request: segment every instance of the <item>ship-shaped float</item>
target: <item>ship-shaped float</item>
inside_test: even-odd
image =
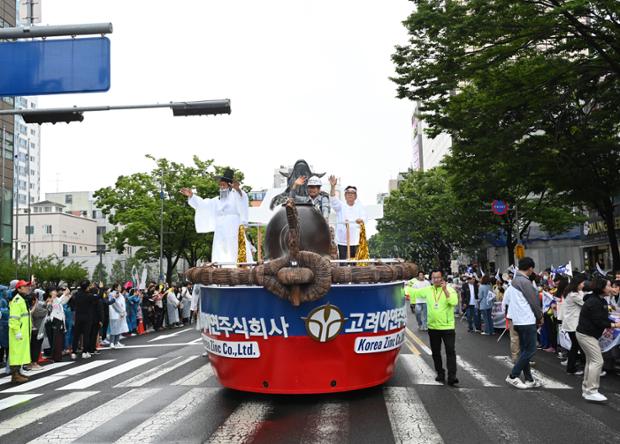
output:
[[[242,391],[279,394],[307,394],[349,391],[380,385],[392,377],[396,358],[404,341],[407,315],[402,283],[417,274],[417,265],[396,260],[357,262],[332,261],[330,256],[331,238],[327,222],[312,205],[297,204],[290,198],[275,214],[267,226],[265,236],[265,261],[233,268],[218,267],[212,264],[190,269],[187,273],[188,280],[200,285],[200,320],[203,339],[215,374],[223,386]]]

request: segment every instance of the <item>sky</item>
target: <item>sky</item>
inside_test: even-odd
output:
[[[319,172],[334,174],[346,185],[357,185],[362,203],[375,203],[377,193],[387,192],[388,181],[412,165],[411,118],[413,103],[395,98],[396,88],[388,77],[395,74],[390,58],[396,44],[406,43],[406,31],[401,24],[413,7],[407,0],[374,1],[368,0],[236,0],[222,1],[202,0],[166,1],[154,0],[44,0],[41,25],[112,22],[114,29],[111,38],[111,89],[105,93],[40,96],[39,108],[76,106],[143,104],[230,98],[232,103],[232,115],[173,118],[170,109],[98,112],[86,113],[83,123],[43,124],[41,140],[41,192],[94,190],[113,184],[118,176],[151,169],[155,164],[144,156],[148,154],[190,164],[193,155],[244,171],[246,184],[256,189],[272,187],[274,168],[291,164],[303,157]]]

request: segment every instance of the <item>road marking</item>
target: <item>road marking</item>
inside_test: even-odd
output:
[[[80,401],[98,393],[97,391],[84,391],[82,392],[74,392],[53,400],[33,409],[27,411],[10,418],[0,423],[0,437],[38,421]],[[17,396],[30,396],[28,395],[14,395]]]
[[[426,444],[442,444],[443,440],[419,397],[413,388],[397,387],[383,387],[383,394],[395,443]]]
[[[499,387],[499,385],[493,383],[483,374],[472,365],[459,356],[457,354],[457,363],[460,368],[468,373],[475,379],[482,383],[486,387]],[[406,328],[407,335],[414,340],[427,355],[432,355],[432,352],[430,348],[408,328]]]
[[[41,394],[26,394],[24,395],[14,395],[1,400],[0,401],[0,411],[28,401],[34,398],[43,395]]]
[[[193,413],[194,413],[199,405],[206,400],[208,396],[212,395],[220,389],[215,388],[193,388],[159,412],[140,424],[117,440],[115,443],[120,444],[151,443],[155,443],[162,442],[162,435],[171,430],[174,425],[184,420]]]
[[[566,384],[560,382],[550,377],[549,377],[537,370],[531,369],[532,377],[536,378],[542,382],[545,388],[554,389],[572,389],[574,388]],[[506,356],[493,356],[493,358],[502,363],[506,367],[511,369],[514,365],[510,357]]]
[[[464,359],[457,355],[457,363],[459,368],[464,370],[468,373],[475,379],[480,382],[483,386],[488,387],[499,387],[499,385],[493,383],[482,373],[474,367],[469,362],[464,360]]]
[[[435,381],[435,373],[428,364],[426,364],[420,355],[410,354],[401,354],[398,358],[403,364],[412,377],[415,384],[432,385],[443,385],[439,382]]]
[[[405,344],[409,349],[412,353],[419,355],[421,354],[419,350],[407,339],[405,339]]]
[[[428,355],[432,355],[432,353],[429,347],[417,336],[407,327],[406,328],[406,332],[410,338],[414,340],[424,352]]]
[[[42,444],[65,443],[71,442],[78,439],[105,423],[142,402],[147,398],[154,395],[161,390],[158,389],[133,389],[114,399],[54,429],[30,442],[29,444]]]
[[[93,361],[83,365],[62,371],[53,375],[47,376],[30,381],[20,385],[3,390],[0,393],[21,393],[33,390],[66,378],[70,376],[85,372],[113,361],[114,360],[101,360],[99,361]]]
[[[241,404],[225,421],[206,442],[210,444],[218,444],[241,443],[251,442],[254,436],[258,431],[271,411],[271,405],[265,402],[250,401],[241,403]]]
[[[84,364],[67,370],[63,370],[62,372],[57,373],[57,375],[65,375],[70,376],[79,374],[93,369],[115,361],[114,359],[101,359]]]
[[[195,355],[187,358],[179,362],[173,362],[183,358],[182,356],[176,357],[165,363],[155,367],[143,373],[137,375],[114,386],[115,388],[124,387],[140,387],[181,366],[199,357]]]
[[[455,396],[469,416],[487,435],[491,442],[507,443],[530,442],[536,442],[525,429],[519,427],[513,423],[508,415],[502,417],[497,413],[503,410],[488,397],[483,397],[481,390],[467,389],[461,388],[455,392]]]
[[[332,401],[320,404],[318,410],[308,416],[304,431],[304,435],[300,441],[306,444],[326,444],[346,442],[349,434],[349,407],[348,403],[340,401]]]
[[[214,373],[210,363],[207,363],[184,378],[178,381],[176,381],[171,385],[195,386],[200,385],[206,382]]]
[[[554,412],[554,417],[559,418],[570,418],[571,423],[576,426],[575,430],[582,430],[588,437],[587,442],[618,442],[618,431],[612,429],[595,417],[585,412],[574,405],[563,400],[549,391],[534,391],[529,394],[539,399],[541,405],[545,406],[545,411],[550,412]],[[583,400],[584,404],[587,401]],[[602,408],[605,408],[603,403]]]
[[[44,373],[54,369],[73,364],[76,361],[70,361],[66,362],[62,362],[54,363],[48,365],[42,366],[42,369],[37,371],[24,371],[23,374],[30,377]],[[0,385],[11,382],[11,376],[8,376],[0,378]]]
[[[176,343],[154,344],[132,345],[127,345],[122,348],[121,349],[147,348],[158,347],[180,347],[201,345],[202,344],[195,343],[191,342],[181,343]]]
[[[158,341],[160,340],[169,338],[174,337],[182,333],[193,329],[193,327],[192,327],[177,331],[173,333],[162,335],[159,336],[153,339],[148,341],[149,343]]]
[[[68,377],[63,375],[53,375],[44,377],[31,381],[22,384],[2,391],[0,393],[20,393],[27,392],[58,381]]]
[[[108,379],[145,364],[156,359],[157,358],[138,358],[104,371],[85,378],[65,386],[61,387],[55,390],[77,390],[84,389]]]
[[[188,344],[198,344],[202,343],[203,339],[204,338],[198,338],[194,340],[189,342]]]

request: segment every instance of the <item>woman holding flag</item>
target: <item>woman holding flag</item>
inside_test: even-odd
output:
[[[576,337],[576,330],[578,323],[581,310],[584,303],[584,295],[583,290],[585,283],[585,276],[579,275],[574,278],[566,288],[565,292],[563,320],[562,326],[565,332],[569,335],[571,342],[571,347],[568,353],[567,366],[566,372],[570,374],[582,375],[585,372],[577,369],[577,360],[580,356],[583,363],[583,352]]]

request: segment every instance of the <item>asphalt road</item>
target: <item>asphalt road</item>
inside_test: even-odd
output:
[[[457,329],[457,351],[459,358],[458,388],[435,384],[427,335],[418,331],[410,314],[406,343],[398,360],[394,377],[382,387],[341,394],[313,396],[271,396],[242,393],[222,388],[213,375],[207,358],[201,357],[202,348],[196,330],[184,328],[125,339],[126,348],[119,350],[104,350],[95,358],[52,367],[36,374],[28,385],[14,386],[6,378],[0,379],[0,442],[11,443],[40,442],[45,443],[85,442],[92,443],[125,442],[137,443],[158,442],[286,443],[290,442],[321,443],[388,443],[392,442],[435,443],[620,442],[620,377],[612,375],[602,378],[601,392],[610,398],[604,405],[586,403],[581,397],[580,378],[566,374],[557,357],[540,351],[535,357],[537,370],[546,383],[546,388],[519,391],[506,385],[508,341],[467,333],[465,323],[460,322]]]

